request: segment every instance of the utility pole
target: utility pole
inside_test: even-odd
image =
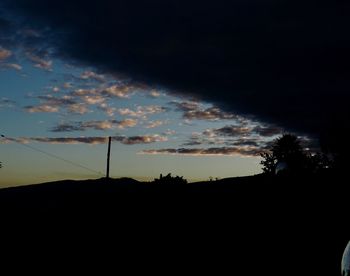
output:
[[[106,178],[109,179],[109,175],[110,163],[110,157],[111,141],[111,137],[109,137],[108,140],[108,146],[107,161],[107,167],[106,174]]]

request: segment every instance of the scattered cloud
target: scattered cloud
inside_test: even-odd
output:
[[[266,148],[268,142],[275,138],[279,134],[281,134],[281,130],[277,127],[264,125],[264,126],[249,125],[251,124],[245,122],[235,125],[227,125],[223,127],[219,128],[215,128],[207,129],[202,132],[193,132],[191,136],[182,146],[214,145],[220,145],[235,146],[244,147],[246,146],[259,148],[261,149]]]
[[[6,138],[1,140],[1,143],[9,143],[14,142],[28,144],[26,143],[37,142],[41,143],[58,144],[104,144],[108,141],[108,137],[96,137],[91,137],[33,137],[8,138]],[[167,137],[154,134],[155,135],[133,136],[128,137],[126,136],[112,136],[112,141],[121,143],[125,145],[147,144],[159,142],[163,142],[167,141]]]
[[[115,113],[117,109],[114,107],[110,107],[105,103],[101,103],[98,107],[98,109],[102,110],[104,112],[110,117],[114,116]]]
[[[63,97],[58,97],[48,94],[46,95],[42,95],[35,97],[40,100],[40,104],[36,105],[32,105],[24,107],[25,110],[30,113],[45,112],[51,113],[58,112],[62,108],[66,108],[69,112],[74,113],[83,114],[87,112],[88,111],[86,107],[85,107],[81,104],[77,103],[71,96],[67,95],[61,96]]]
[[[60,92],[60,88],[56,86],[54,86],[53,88],[52,86],[52,91],[56,93]]]
[[[128,127],[128,128],[133,127],[137,125],[138,121],[134,119],[124,119],[126,120],[119,121],[118,126],[118,127],[122,129]]]
[[[237,115],[230,113],[225,112],[220,109],[221,108],[215,107],[213,106],[208,108],[204,108],[202,105],[197,102],[190,101],[186,101],[180,102],[174,101],[170,103],[170,104],[175,106],[175,110],[183,112],[183,118],[186,120],[206,120],[211,121],[226,120],[237,119],[238,117]]]
[[[158,155],[162,154],[169,155],[179,155],[200,156],[223,156],[221,155],[235,156],[240,155],[238,156],[253,157],[258,156],[260,153],[262,151],[255,147],[213,147],[211,148],[178,148],[158,149],[144,150],[138,153],[141,154]]]
[[[173,101],[168,104],[174,105],[176,107],[176,111],[181,111],[185,112],[194,110],[198,110],[200,108],[200,104],[198,102],[188,101],[179,102],[177,101]]]
[[[156,120],[154,121],[147,122],[149,123],[146,125],[146,128],[155,128],[163,125],[167,123],[166,121]]]
[[[106,100],[103,96],[99,95],[84,95],[86,96],[82,96],[81,99],[88,104],[91,105],[101,104],[105,102]]]
[[[16,103],[15,101],[5,98],[0,98],[0,109],[5,108],[12,108]]]
[[[120,129],[128,128],[133,127],[137,125],[137,120],[131,119],[128,119],[120,121],[114,120],[97,121],[97,120],[93,121],[77,122],[63,123],[59,124],[50,130],[53,132],[66,132],[81,131],[85,131],[90,129],[99,130],[107,130],[119,128]]]
[[[32,113],[38,113],[42,112],[47,113],[55,113],[59,111],[59,107],[58,106],[54,106],[45,104],[40,104],[42,105],[32,106],[26,106],[25,109],[27,112]]]
[[[52,71],[53,60],[48,60],[41,57],[31,52],[27,52],[26,56],[27,56],[28,59],[34,63],[34,67],[45,70],[50,71]]]
[[[127,137],[125,136],[118,136],[111,138],[115,141],[118,141],[123,144],[127,145],[142,144],[146,144],[158,142],[164,142],[168,141],[168,138],[165,136],[163,136],[156,134],[152,135],[134,136]]]
[[[64,84],[63,82],[63,88],[65,89],[69,89],[73,87],[73,84],[69,82],[65,82]]]
[[[149,93],[149,96],[153,98],[157,98],[161,96],[162,94],[159,92],[155,90],[151,90]]]
[[[14,63],[8,63],[1,65],[6,68],[13,69],[19,71],[20,71],[22,70],[22,66],[18,64]],[[1,61],[1,57],[0,59]]]
[[[84,71],[80,76],[81,79],[88,80],[90,79],[95,80],[100,82],[104,82],[106,78],[105,77],[104,75],[95,73],[96,72],[90,71]]]
[[[257,126],[252,130],[255,132],[259,135],[265,137],[270,137],[278,135],[281,135],[283,133],[283,129],[280,128],[275,126]]]
[[[88,99],[93,97],[106,100],[108,98],[114,98],[114,97],[126,99],[129,98],[132,93],[134,93],[134,88],[135,87],[122,84],[118,85],[111,85],[109,86],[105,84],[103,84],[99,86],[94,88],[84,89],[77,89],[71,93],[73,96],[82,97],[84,97]]]
[[[11,51],[1,47],[0,45],[0,61],[6,60],[8,58],[12,55],[12,52]]]
[[[249,135],[252,131],[252,129],[248,127],[239,125],[228,125],[230,126],[225,126],[221,128],[215,129],[206,130],[204,133],[205,135],[210,136],[226,136],[233,137],[238,136],[240,137],[244,135]]]
[[[163,135],[170,136],[172,136],[176,134],[176,131],[174,130],[169,129],[167,130],[164,132],[163,131]]]
[[[128,108],[122,108],[118,109],[118,113],[123,116],[129,116],[133,117],[144,118],[145,119],[147,115],[150,115],[165,112],[167,109],[165,107],[154,105],[150,105],[152,106],[138,106],[135,111]]]
[[[105,95],[112,97],[125,98],[129,98],[130,96],[133,92],[134,91],[132,86],[122,85],[113,85],[102,89],[102,94]]]
[[[89,110],[87,106],[83,104],[72,104],[68,106],[68,112],[76,114],[81,114],[79,115],[85,114],[89,112]]]

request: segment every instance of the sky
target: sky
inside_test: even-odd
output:
[[[183,176],[191,181],[256,174],[261,172],[259,153],[267,149],[273,139],[285,132],[295,133],[306,142],[321,138],[324,144],[334,147],[339,135],[348,132],[349,69],[348,4],[343,1],[259,1],[253,0],[239,1],[161,1],[157,0],[143,1],[110,0],[86,1],[0,0],[0,134],[5,136],[0,140],[0,160],[3,164],[0,180],[1,187],[65,179],[95,178],[104,176],[108,136],[112,137],[111,177],[131,177],[141,180],[150,180],[168,172]]]

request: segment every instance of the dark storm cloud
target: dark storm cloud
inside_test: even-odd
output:
[[[284,126],[291,130],[304,131],[315,134],[328,130],[332,124],[334,134],[348,128],[350,116],[348,107],[350,82],[350,41],[348,32],[350,25],[350,4],[346,1],[322,0],[318,1],[272,0],[265,1],[251,0],[240,1],[158,0],[101,0],[97,1],[77,0],[18,0],[14,1],[4,0],[13,15],[22,16],[28,24],[47,26],[56,39],[52,45],[62,57],[70,58],[112,72],[116,72],[131,76],[136,80],[163,85],[171,89],[209,101],[231,112],[254,115],[261,119]]]

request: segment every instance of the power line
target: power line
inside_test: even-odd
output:
[[[78,163],[68,160],[56,155],[45,151],[34,147],[20,142],[16,139],[7,137],[5,135],[1,135],[1,137],[17,143],[18,144],[31,149],[35,151],[39,152],[51,157],[59,160],[70,164],[81,168],[98,174],[103,175],[101,172],[94,170]]]

